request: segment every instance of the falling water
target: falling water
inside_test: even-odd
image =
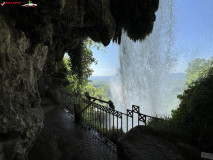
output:
[[[125,112],[126,108],[131,108],[131,105],[136,105],[141,106],[141,112],[146,114],[153,115],[158,115],[169,114],[170,110],[168,106],[168,101],[170,101],[171,97],[172,88],[169,84],[169,74],[172,68],[175,64],[175,56],[172,50],[173,42],[173,27],[174,23],[173,12],[173,4],[172,0],[160,0],[159,8],[156,14],[156,20],[154,26],[153,31],[144,41],[140,41],[134,42],[128,38],[127,34],[123,30],[120,48],[120,66],[118,83],[111,85],[113,99],[117,106],[120,106],[118,110]]]

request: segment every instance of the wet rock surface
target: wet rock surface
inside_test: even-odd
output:
[[[22,31],[16,29],[9,21],[0,15],[0,160],[11,159],[23,159],[27,150],[33,141],[35,140],[36,136],[40,131],[43,125],[43,113],[42,109],[40,105],[40,99],[39,95],[38,90],[37,78],[41,76],[46,58],[47,57],[48,47],[41,44],[37,44],[34,51],[32,56],[26,54],[26,50],[30,45],[31,42]]]
[[[105,160],[103,159],[110,160],[117,160],[117,154],[112,151],[101,142],[93,137],[91,133],[80,124],[74,122],[74,117],[63,108],[54,104],[49,100],[46,99],[45,102],[43,100],[43,108],[45,113],[44,126],[38,138],[30,150],[28,156],[27,160]]]
[[[118,148],[119,158],[123,160],[193,160],[191,159],[196,160],[200,159],[200,152],[193,147],[187,144],[183,143],[181,144],[174,141],[173,141],[167,137],[156,132],[150,128],[145,126],[137,126],[128,132],[119,140],[119,144]]]

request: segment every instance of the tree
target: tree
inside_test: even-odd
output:
[[[173,111],[172,112],[172,119],[174,119],[180,129],[185,135],[187,137],[193,142],[197,143],[201,145],[201,147],[207,147],[208,149],[208,145],[213,144],[213,137],[212,139],[213,131],[213,77],[213,67],[212,67],[210,68],[209,68],[205,77],[200,78],[196,81],[195,81],[185,90],[183,94],[178,96],[178,97],[181,101],[181,102],[178,109]]]
[[[168,131],[173,134],[181,135],[185,139],[190,142],[199,146],[201,150],[205,150],[207,152],[213,152],[213,119],[213,72],[212,59],[208,60],[202,59],[195,59],[189,64],[189,68],[187,69],[188,87],[182,94],[177,97],[180,99],[180,104],[178,108],[172,111],[172,117],[166,118],[162,121],[159,122],[153,121],[149,124],[151,126],[161,130]]]
[[[94,48],[103,52],[104,53],[106,53],[106,48],[103,44],[99,43],[96,43],[89,38],[87,38],[84,42],[85,46],[89,49]]]
[[[91,96],[106,100],[108,99],[108,86],[99,87],[95,87],[91,85],[88,85],[88,78],[92,75],[93,69],[92,71],[91,66],[93,63],[97,64],[97,62],[93,56],[93,51],[92,53],[91,48],[96,48],[98,51],[99,49],[104,52],[105,52],[106,47],[99,43],[95,43],[95,42],[88,38],[81,43],[75,48],[74,49],[69,51],[68,53],[69,57],[64,57],[58,65],[57,67],[58,69],[58,73],[56,73],[56,78],[58,78],[58,82],[57,84],[63,88],[65,90],[70,93],[76,93],[84,95],[84,92],[89,92]]]
[[[202,78],[206,76],[208,72],[209,68],[211,68],[213,65],[213,58],[209,59],[209,60],[197,58],[198,59],[195,59],[191,62],[188,64],[188,67],[186,71],[187,83],[189,85],[193,82],[199,79],[200,78]]]
[[[99,99],[101,99],[107,101],[109,100],[108,92],[109,86],[106,84],[102,86],[98,87],[93,86],[93,85],[90,84],[88,85],[84,88],[85,93],[86,92],[88,92],[91,97],[95,97]]]

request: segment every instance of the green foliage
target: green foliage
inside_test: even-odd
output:
[[[69,85],[69,81],[67,77],[68,73],[69,75],[69,70],[67,68],[67,63],[64,61],[60,61],[62,62],[57,63],[57,68],[58,72],[56,73],[55,73],[54,77],[56,78],[55,81],[56,84],[62,88],[67,86]]]
[[[88,80],[88,79],[92,74],[93,70],[90,67],[92,63],[98,64],[96,63],[94,56],[93,58],[93,54],[91,50],[87,48],[87,44],[88,43],[84,42],[82,44],[71,51],[69,53],[70,58],[70,62],[71,62],[69,67],[70,67],[71,72],[74,76],[75,73],[78,77],[80,84],[84,85],[87,84]]]
[[[69,83],[66,85],[61,85],[62,81],[59,82],[59,85],[62,86],[63,89],[70,93],[81,93],[87,85],[88,83],[88,79],[92,74],[93,70],[90,68],[92,64],[93,63],[97,64],[96,60],[95,59],[91,50],[87,47],[89,43],[91,43],[88,39],[81,44],[81,45],[70,52],[69,53],[69,57],[64,57],[62,61],[60,63],[59,61],[58,67],[59,69],[57,74],[60,75],[59,77]]]
[[[106,82],[99,84],[99,82],[93,82],[94,84],[98,84],[98,86],[94,86],[90,84],[88,84],[88,79],[92,74],[93,70],[90,68],[92,63],[98,64],[97,63],[95,59],[94,59],[92,51],[87,48],[97,47],[101,47],[98,49],[102,49],[106,48],[104,47],[100,44],[95,43],[90,39],[86,39],[83,43],[80,50],[80,58],[78,57],[79,55],[78,49],[70,53],[69,52],[70,57],[64,57],[62,61],[58,64],[58,78],[62,78],[61,79],[58,83],[58,85],[62,87],[63,89],[69,93],[78,93],[84,95],[85,92],[88,92],[92,97],[96,97],[103,100],[107,100],[108,102],[109,96],[109,87],[107,83],[106,85]],[[78,56],[75,55],[75,53],[78,53]],[[61,85],[65,83],[67,85]]]
[[[206,76],[208,72],[208,71],[212,66],[213,68],[213,58],[209,59],[209,60],[197,58],[198,59],[195,59],[191,62],[190,62],[186,71],[187,83],[188,85],[192,84],[192,83],[200,78],[202,78]]]
[[[150,127],[155,128],[153,129],[160,131],[164,131],[165,133],[165,131],[171,135],[176,136],[181,136],[182,134],[182,133],[179,127],[176,122],[175,118],[174,117],[170,118],[172,117],[162,117],[161,116],[162,120],[154,119],[150,119],[147,124]]]
[[[91,97],[96,97],[96,98],[108,101],[107,93],[108,91],[108,85],[104,85],[103,87],[95,87],[92,85],[87,85],[84,90],[86,92],[88,92]]]
[[[83,74],[82,76],[84,84],[88,85],[86,84],[88,83],[88,79],[92,74],[93,70],[90,68],[92,64],[93,63],[97,64],[97,62],[93,56],[93,54],[91,50],[89,49],[88,44],[90,41],[88,38],[87,41],[85,41],[83,46],[82,49],[83,56],[82,61],[82,74]]]
[[[106,53],[106,48],[103,44],[99,43],[97,43],[93,41],[89,38],[87,38],[85,42],[84,41],[84,45],[89,49],[93,49],[92,48],[102,51],[104,53]]]
[[[184,92],[183,94],[178,96],[181,101],[178,109],[172,111],[172,118],[165,118],[165,120],[159,122],[151,121],[149,125],[157,129],[166,131],[175,134],[180,135],[188,140],[192,143],[199,145],[203,149],[207,148],[208,151],[210,147],[213,143],[213,136],[212,138],[213,132],[213,67],[208,70],[206,76],[200,78],[196,81],[192,82]]]
[[[70,93],[74,93],[78,92],[78,88],[79,84],[78,86],[79,81],[77,75],[75,74],[71,74],[71,69],[70,67],[71,63],[68,57],[64,57],[57,65],[58,71],[54,77],[58,79],[57,80],[56,82],[58,86],[59,86],[64,90],[65,90]]]
[[[111,94],[109,87],[109,81],[106,79],[94,79],[90,81],[89,81],[88,85],[90,85],[94,87],[98,90],[101,90],[101,94],[99,91],[100,94],[98,94],[94,95],[92,91],[91,93],[90,90],[85,90],[93,97],[102,98],[102,99],[107,101],[111,99],[112,99]]]
[[[201,144],[213,142],[213,136],[212,138],[213,132],[213,68],[210,68],[206,76],[192,83],[187,90],[185,90],[183,94],[178,96],[178,97],[181,101],[180,105],[178,109],[173,111],[172,114],[173,119],[177,122],[180,128],[190,139],[191,140]]]

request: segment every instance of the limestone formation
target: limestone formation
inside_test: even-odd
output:
[[[30,146],[32,142],[36,137],[40,130],[43,124],[43,113],[42,109],[40,105],[40,98],[38,92],[38,88],[37,81],[39,76],[41,76],[43,68],[46,58],[48,50],[48,47],[41,44],[38,44],[35,49],[35,51],[32,56],[26,53],[26,49],[30,46],[30,41],[25,35],[22,31],[17,30],[10,24],[5,21],[3,17],[0,17],[0,55],[1,59],[0,78],[0,89],[1,91],[0,106],[0,158],[1,160],[8,159],[14,159],[18,158],[22,159],[25,155],[27,150]]]

